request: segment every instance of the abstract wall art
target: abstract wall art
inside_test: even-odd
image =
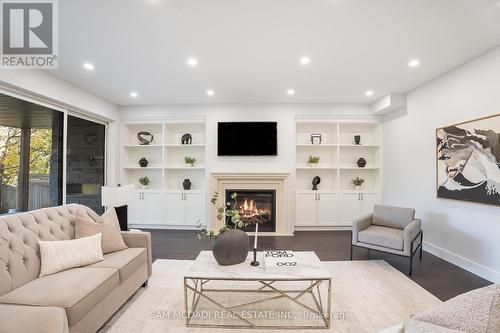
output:
[[[488,204],[500,205],[500,115],[495,115],[436,129],[437,145],[437,197],[483,203]]]

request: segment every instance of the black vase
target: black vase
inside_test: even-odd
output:
[[[212,250],[214,257],[219,265],[224,266],[238,264],[244,262],[247,258],[249,247],[249,238],[247,234],[239,229],[234,229],[225,231],[218,235],[215,239],[212,246]]]
[[[363,158],[359,158],[357,162],[358,167],[363,168],[365,167],[367,163],[365,159]]]
[[[186,190],[190,190],[191,188],[192,183],[191,183],[190,179],[184,179],[183,184],[183,189]]]
[[[355,135],[354,137],[354,141],[356,145],[359,145],[361,142],[361,136],[359,135]]]
[[[140,168],[141,167],[147,167],[148,163],[149,163],[147,159],[145,158],[141,158],[139,161]]]

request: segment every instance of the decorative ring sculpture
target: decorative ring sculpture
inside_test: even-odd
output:
[[[150,132],[142,131],[137,134],[137,138],[140,143],[140,145],[148,145],[153,141],[154,137]]]

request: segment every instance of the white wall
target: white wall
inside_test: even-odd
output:
[[[109,184],[113,184],[117,182],[118,174],[118,153],[117,144],[119,140],[119,124],[117,106],[93,94],[88,92],[77,86],[51,75],[44,71],[38,70],[0,70],[0,87],[7,93],[11,92],[21,98],[28,97],[31,99],[64,109],[75,111],[85,115],[96,117],[109,122],[108,135],[108,161],[107,180]]]
[[[150,107],[120,107],[120,115],[122,120],[131,119],[140,119],[174,117],[206,116],[207,122],[207,160],[208,172],[233,171],[263,171],[268,170],[295,173],[295,115],[352,117],[357,116],[369,116],[371,111],[368,105],[327,105],[255,104],[240,105],[226,104],[219,105],[205,105]],[[278,121],[278,156],[266,157],[218,157],[216,149],[217,121]]]
[[[416,208],[417,217],[423,218],[425,249],[481,276],[495,282],[500,283],[500,207],[436,198],[436,150],[435,129],[444,126],[500,112],[500,47],[485,55],[409,93],[407,97],[407,114],[396,113],[386,116],[383,126],[384,162],[384,184],[383,199],[385,203]]]

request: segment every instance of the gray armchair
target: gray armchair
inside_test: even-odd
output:
[[[421,219],[414,219],[415,210],[410,208],[405,208],[381,205],[375,205],[373,213],[363,217],[353,223],[352,232],[351,259],[352,261],[353,247],[361,247],[373,250],[394,254],[399,256],[408,257],[410,260],[410,266],[409,275],[412,275],[413,258],[417,251],[420,250],[420,260],[422,256],[423,231],[421,229]]]

